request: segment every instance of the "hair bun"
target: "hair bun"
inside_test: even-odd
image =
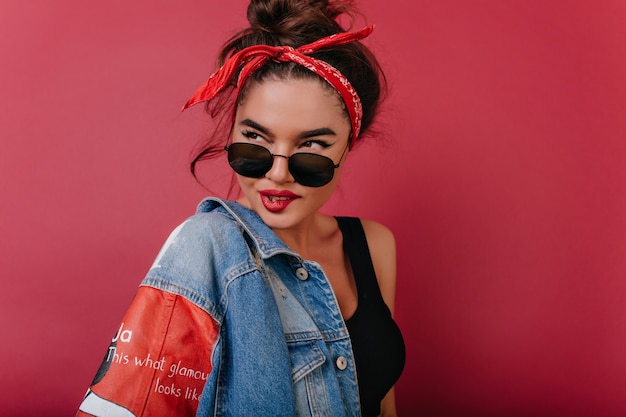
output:
[[[320,38],[320,31],[325,37],[343,30],[335,19],[341,14],[349,11],[348,3],[335,2],[331,3],[327,0],[251,0],[247,10],[247,16],[251,30],[267,32],[285,44],[295,46],[295,44],[308,42]]]

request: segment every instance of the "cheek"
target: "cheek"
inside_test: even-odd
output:
[[[313,189],[313,193],[318,197],[318,199],[326,201],[331,198],[335,191],[338,185],[340,176],[340,173],[337,169],[333,178],[330,183],[322,187]]]
[[[242,176],[236,174],[237,182],[241,190],[244,194],[246,194],[250,192],[253,186],[255,179]]]
[[[337,186],[340,181],[341,176],[343,171],[343,164],[345,164],[345,158],[341,163],[339,168],[336,168],[334,172],[333,177],[331,181],[328,185],[330,187],[334,190]]]

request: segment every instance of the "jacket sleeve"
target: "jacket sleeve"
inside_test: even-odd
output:
[[[138,292],[105,354],[104,359],[79,409],[77,416],[106,416],[117,417],[170,415],[185,416],[195,416],[202,390],[212,368],[211,355],[219,334],[219,326],[208,313],[182,296],[143,285]]]

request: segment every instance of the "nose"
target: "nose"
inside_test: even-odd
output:
[[[293,182],[294,180],[288,168],[289,157],[279,154],[273,154],[273,163],[271,168],[265,175],[266,178],[276,183],[280,184],[282,183]]]

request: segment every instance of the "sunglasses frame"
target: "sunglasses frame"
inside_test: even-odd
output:
[[[324,155],[308,152],[296,152],[289,156],[278,154],[274,154],[267,148],[263,146],[251,143],[241,142],[234,142],[229,145],[225,146],[223,150],[227,151],[229,164],[237,174],[250,178],[260,178],[270,171],[273,165],[275,157],[280,157],[288,160],[288,169],[295,181],[304,186],[313,187],[321,187],[331,182],[334,176],[334,170],[340,167],[340,163],[335,163],[331,158]],[[243,147],[247,147],[267,156],[265,159],[257,158],[256,162],[259,163],[263,162],[267,165],[262,165],[255,170],[253,169],[247,171],[240,169],[244,166],[242,162],[237,163],[237,159],[245,159],[245,156],[239,156],[233,155],[237,147]],[[319,159],[318,165],[327,164],[328,168],[317,172],[305,171],[316,168],[297,163],[301,157]],[[349,146],[349,140],[341,155],[340,162]]]

